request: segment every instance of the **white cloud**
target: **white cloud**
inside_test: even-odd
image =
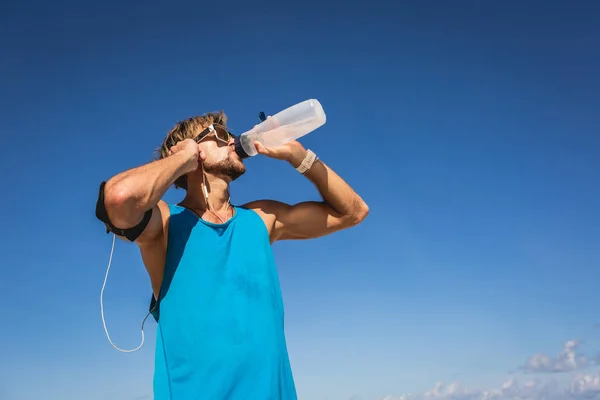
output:
[[[527,360],[520,370],[527,373],[518,378],[508,380],[498,387],[485,389],[467,387],[455,382],[446,385],[440,382],[436,383],[432,389],[422,393],[408,393],[397,395],[388,395],[378,400],[600,400],[600,368],[587,373],[576,372],[586,368],[600,365],[600,354],[591,357],[577,352],[581,342],[577,340],[569,340],[564,345],[561,353],[555,357],[539,354],[533,356]],[[558,379],[529,379],[529,373],[565,373]]]
[[[385,396],[384,400],[585,400],[600,400],[600,370],[593,373],[576,375],[565,385],[561,386],[554,380],[543,381],[537,380],[528,380],[521,384],[515,379],[508,380],[501,387],[489,389],[474,389],[465,387],[456,382],[446,385],[438,383],[430,390],[424,393],[416,394],[404,394],[397,396]]]
[[[583,374],[579,375],[574,379],[572,381],[569,388],[569,392],[574,395],[579,396],[578,398],[595,399],[597,398],[600,399],[600,371],[594,375]]]
[[[531,357],[521,368],[523,370],[529,372],[545,372],[552,373],[576,371],[590,366],[593,362],[585,355],[576,352],[581,343],[577,340],[571,340],[566,342],[561,353],[557,357],[552,357],[542,354],[537,354]]]

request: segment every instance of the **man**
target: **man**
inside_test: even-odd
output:
[[[150,278],[156,304],[157,334],[154,379],[154,400],[224,399],[283,400],[297,399],[284,335],[283,304],[271,244],[278,240],[317,238],[358,224],[368,215],[368,207],[358,194],[334,172],[296,140],[275,149],[256,144],[258,154],[288,162],[315,184],[323,198],[322,202],[308,201],[293,205],[271,200],[257,200],[241,206],[233,206],[230,201],[229,184],[245,172],[243,160],[235,151],[234,138],[227,130],[225,113],[210,113],[181,121],[169,132],[158,152],[158,159],[145,165],[120,173],[101,185],[98,216],[116,234],[136,243]],[[180,204],[167,204],[161,198],[172,184],[187,191]]]

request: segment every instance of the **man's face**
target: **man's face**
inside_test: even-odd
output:
[[[246,168],[241,159],[234,150],[234,140],[224,128],[214,124],[215,131],[210,132],[199,141],[200,146],[206,156],[203,162],[203,167],[205,172],[220,177],[229,181],[233,181],[245,173]]]

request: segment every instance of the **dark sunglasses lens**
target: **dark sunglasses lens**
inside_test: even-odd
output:
[[[216,127],[216,137],[221,140],[227,142],[230,140],[230,137],[234,137],[228,131],[221,127]]]

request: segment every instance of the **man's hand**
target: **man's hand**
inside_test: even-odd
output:
[[[295,140],[278,147],[268,148],[257,142],[254,143],[256,149],[258,153],[266,156],[272,158],[287,161],[294,166],[294,168],[298,167],[306,156],[307,152],[305,148],[297,141]]]
[[[262,143],[254,142],[254,146],[259,154],[272,158],[287,161],[296,168],[300,165],[307,154],[306,150],[298,141],[294,140],[281,146],[269,148],[262,145]],[[272,116],[267,116],[268,120]]]
[[[204,160],[206,156],[204,152],[200,147],[198,143],[192,139],[186,139],[179,142],[169,149],[171,156],[179,153],[185,157],[187,161],[184,168],[185,174],[196,170],[199,164],[199,159]]]

